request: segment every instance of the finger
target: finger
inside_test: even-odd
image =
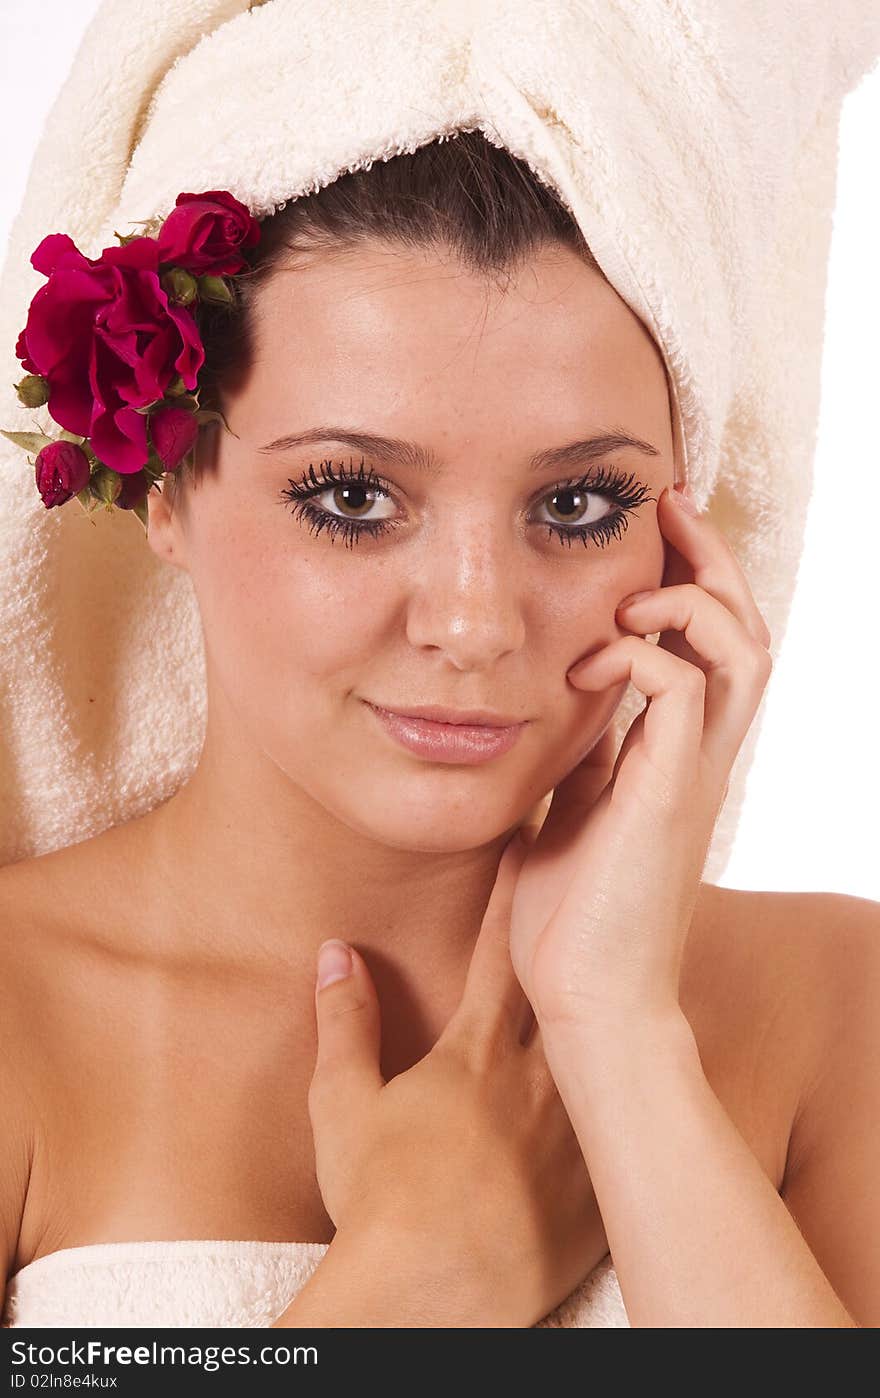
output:
[[[706,513],[691,516],[678,502],[681,493],[667,488],[658,499],[658,520],[664,534],[693,570],[693,580],[705,591],[719,600],[741,623],[750,636],[767,649],[772,640],[767,624],[758,608],[742,568],[728,540]]]
[[[638,720],[643,726],[647,770],[642,779],[655,783],[655,794],[664,807],[696,780],[699,771],[706,679],[703,671],[637,636],[625,636],[614,641],[569,671],[569,680],[579,688],[601,690],[628,680],[650,700]]]
[[[522,842],[514,836],[505,847],[469,965],[461,1001],[447,1028],[450,1035],[462,1033],[471,1041],[518,1044],[532,1008],[517,978],[510,954],[510,926],[513,895],[520,870],[529,850],[529,841]]]
[[[680,761],[694,756],[693,743],[698,738],[704,758],[721,785],[725,782],[758,707],[773,666],[769,652],[750,635],[722,603],[694,583],[662,588],[618,611],[618,619],[629,628],[644,633],[674,631],[683,634],[698,663],[692,664],[665,648],[634,637],[622,637],[568,673],[573,683],[591,688],[617,683],[629,665],[632,682],[642,690],[641,678],[650,683],[652,676],[669,676],[682,696],[677,724],[666,730],[676,704],[657,706],[654,697],[642,717],[648,756],[669,772],[669,761],[662,756],[664,744],[683,740],[683,727],[694,722],[698,700],[702,708],[698,729],[688,729],[689,739],[680,753]]]
[[[682,633],[696,662],[707,676],[703,720],[703,752],[711,767],[728,774],[751,724],[772,671],[773,661],[768,651],[719,600],[692,582],[660,589],[619,611],[618,619],[630,629],[650,634],[656,631]],[[655,650],[665,650],[662,640]]]
[[[316,984],[315,997],[318,1037],[317,1057],[309,1092],[309,1107],[315,1127],[355,1110],[366,1095],[385,1084],[380,1069],[381,1016],[377,994],[365,962],[355,949],[348,947],[352,967],[349,973],[324,985]],[[339,968],[344,970],[343,943],[331,938],[330,944],[339,958]]]

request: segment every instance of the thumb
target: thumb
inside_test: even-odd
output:
[[[318,1041],[317,1057],[309,1095],[310,1108],[320,1115],[325,1105],[335,1118],[348,1107],[352,1109],[367,1091],[385,1085],[379,1066],[381,1022],[378,998],[367,967],[359,953],[340,939],[329,939],[319,947],[315,995]]]
[[[512,901],[520,871],[536,835],[534,827],[523,826],[505,847],[471,958],[460,1003],[447,1028],[450,1036],[462,1030],[472,1041],[497,1041],[498,1037],[511,1038],[514,1033],[518,1035],[531,1015],[531,1009],[513,966],[510,949],[510,926]]]

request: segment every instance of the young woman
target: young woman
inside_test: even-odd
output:
[[[197,770],[165,804],[100,836],[0,871],[3,940],[2,1247],[22,1325],[45,1290],[87,1325],[136,1270],[139,1294],[116,1313],[148,1324],[171,1293],[180,1325],[203,1322],[172,1249],[217,1244],[221,1270],[254,1246],[313,1246],[309,1272],[294,1289],[276,1282],[269,1314],[245,1323],[295,1325],[863,1326],[880,1320],[877,1037],[878,905],[833,894],[740,893],[700,881],[729,772],[770,676],[767,629],[732,550],[710,520],[681,508],[665,369],[657,345],[600,273],[565,211],[523,164],[473,132],[347,176],[266,220],[254,273],[235,315],[206,330],[209,378],[228,426],[203,431],[191,471],[149,495],[149,547],[191,577],[204,623],[209,724]],[[582,1288],[610,1250],[626,1314],[596,1321]],[[609,729],[629,678],[649,699],[617,753]],[[335,945],[337,978],[315,988],[318,947],[331,938]]]

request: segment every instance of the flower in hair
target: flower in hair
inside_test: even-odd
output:
[[[234,275],[250,266],[246,254],[260,239],[260,224],[228,190],[202,193],[180,193],[169,216],[145,222],[143,234],[122,235],[95,260],[84,256],[66,233],[48,234],[33,252],[30,263],[48,279],[33,297],[15,352],[27,374],[15,386],[20,401],[29,408],[44,406],[62,430],[55,439],[42,432],[2,432],[3,436],[35,455],[35,481],[44,506],[51,509],[76,496],[87,515],[100,505],[133,510],[147,528],[146,494],[165,472],[175,472],[195,445],[200,423],[223,416],[198,406],[198,375],[205,358],[197,312],[202,303],[234,305]]]

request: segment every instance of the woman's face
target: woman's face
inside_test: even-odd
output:
[[[346,826],[385,845],[408,850],[451,851],[484,845],[519,823],[598,741],[625,690],[584,694],[566,680],[573,663],[619,634],[614,608],[630,592],[660,585],[665,551],[656,518],[656,499],[674,477],[670,408],[663,362],[647,330],[599,274],[554,244],[501,290],[437,254],[405,253],[374,242],[344,256],[317,257],[277,276],[261,293],[254,361],[224,405],[229,428],[209,429],[199,446],[197,479],[169,510],[156,491],[151,493],[149,540],[157,554],[191,573],[204,627],[209,681],[209,722],[234,724],[235,740],[214,750],[241,752],[242,739]],[[426,705],[493,711],[527,721],[510,750],[479,762],[453,763],[410,751],[389,734],[369,703],[400,711]],[[628,434],[656,450],[625,447],[531,464],[532,457],[611,432]],[[345,441],[344,430],[412,443],[407,451]],[[319,429],[312,443],[267,450],[278,439]],[[290,491],[311,491],[307,516]],[[603,490],[570,485],[588,476]],[[328,473],[359,478],[327,485]]]

